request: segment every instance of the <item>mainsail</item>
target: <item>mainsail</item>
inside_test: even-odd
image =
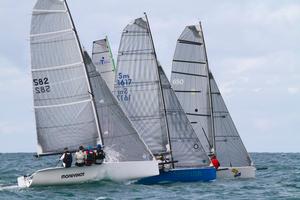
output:
[[[92,97],[89,93],[89,82],[85,71],[85,67],[68,9],[64,1],[56,0],[38,0],[35,6],[32,15],[30,38],[32,75],[33,81],[34,107],[35,112],[38,141],[38,154],[62,152],[64,147],[68,147],[71,151],[77,149],[80,144],[86,146],[95,145],[99,139],[99,132],[96,121]]]
[[[163,96],[165,101],[165,107],[167,115],[167,119],[169,126],[171,145],[172,143],[172,153],[174,161],[175,160],[179,162],[174,164],[177,167],[187,167],[206,166],[209,164],[209,160],[193,128],[180,104],[179,100],[177,98],[175,93],[171,87],[171,85],[164,72],[160,65],[158,69],[160,77],[163,92]]]
[[[145,142],[149,147],[153,154],[162,153],[167,151],[168,139],[166,133],[166,123],[160,88],[158,71],[150,36],[146,23],[142,18],[138,18],[131,24],[127,25],[123,31],[118,54],[118,59],[115,88],[115,94],[119,101],[124,107],[135,127],[141,135]]]
[[[123,32],[119,50],[115,92],[118,99],[123,105],[126,110],[129,114],[130,118],[141,134],[144,140],[149,147],[153,154],[157,154],[172,151],[172,159],[178,161],[174,167],[185,167],[206,166],[209,164],[207,156],[178,101],[175,94],[170,85],[170,84],[161,67],[159,67],[152,41],[150,30],[146,21],[141,18],[137,18],[132,24],[127,25]]]
[[[100,142],[111,152],[115,152],[118,161],[128,161],[151,160],[152,155],[145,145],[119,105],[117,101],[96,69],[87,53],[82,52],[80,43],[67,6],[66,1],[56,0],[39,0],[35,5],[32,18],[31,33],[31,52],[32,68],[34,103],[39,150],[37,154],[49,154],[62,152],[66,146],[72,151],[77,149],[79,145],[93,146]]]
[[[208,154],[211,150],[212,146],[212,139],[210,122],[211,123],[210,107],[208,99],[208,75],[206,67],[206,59],[202,36],[195,26],[187,26],[178,39],[176,49],[174,54],[171,78],[172,86],[180,102],[188,117],[204,148]]]
[[[92,59],[93,62],[96,67],[97,71],[100,72],[101,76],[106,82],[111,91],[114,89],[115,71],[115,65],[114,61],[110,47],[107,36],[105,39],[97,40],[93,42]]]
[[[215,152],[222,166],[236,166],[234,167],[251,165],[251,161],[231,118],[215,81],[208,67],[208,63],[203,34],[201,26],[187,26],[182,33],[177,41],[177,44],[173,60],[172,72],[171,79],[172,85],[181,104],[186,113],[207,153],[211,153],[212,147]]]

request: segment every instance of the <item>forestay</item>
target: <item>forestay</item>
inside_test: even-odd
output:
[[[206,66],[205,51],[202,37],[198,29],[194,26],[187,26],[182,33],[177,41],[176,49],[174,54],[171,77],[172,86],[178,98],[190,121],[204,148],[207,153],[211,152],[212,144],[210,141],[212,141],[211,128],[210,123],[211,119],[208,96],[208,75]]]
[[[84,58],[87,68],[93,94],[95,101],[96,108],[101,126],[102,133],[103,137],[103,141],[106,149],[114,155],[118,161],[130,161],[151,160],[153,159],[152,155],[149,150],[144,143],[123,111],[119,105],[117,100],[111,92],[105,82],[100,75],[86,51],[84,53]]]
[[[33,86],[34,102],[38,142],[38,154],[45,153],[63,152],[64,147],[68,147],[71,151],[77,149],[79,145],[95,145],[100,136],[97,128],[91,95],[89,93],[89,86],[81,53],[68,10],[64,1],[56,0],[38,0],[35,6],[32,15],[30,42],[31,52],[31,59]]]
[[[166,124],[159,82],[158,70],[153,48],[146,22],[142,18],[138,18],[131,24],[127,25],[123,31],[119,48],[115,90],[116,96],[125,109],[138,132],[149,147],[153,154],[166,152],[168,142]]]
[[[163,93],[164,98],[165,102],[165,107],[167,115],[167,119],[169,126],[170,138],[172,146],[172,153],[174,161],[175,160],[179,162],[174,164],[177,167],[193,167],[206,166],[210,163],[207,155],[202,146],[195,132],[179,102],[174,91],[173,90],[170,83],[161,67],[158,68],[160,76]]]
[[[211,80],[210,78],[211,84],[212,97],[213,109],[213,113],[215,125],[215,135],[216,149],[216,153],[221,164],[223,166],[227,167],[232,166],[236,167],[247,166],[251,166],[251,160],[247,151],[240,137],[224,101],[213,76],[211,74]]]
[[[96,67],[97,71],[100,72],[101,76],[105,81],[111,91],[113,91],[114,87],[115,73],[115,66],[111,51],[107,37],[104,39],[98,40],[93,42],[92,59],[93,62]]]

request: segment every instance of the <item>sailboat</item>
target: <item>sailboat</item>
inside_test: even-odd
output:
[[[207,154],[216,154],[221,166],[217,172],[217,178],[250,178],[255,177],[255,168],[234,124],[213,76],[209,68],[201,22],[199,26],[194,25],[185,27],[177,42],[176,48],[173,59],[171,78],[171,82],[177,96],[201,142]]]
[[[89,56],[82,48],[66,1],[56,0],[38,0],[33,10],[32,17],[30,40],[31,54],[31,67],[33,83],[34,109],[35,113],[38,144],[37,156],[47,156],[61,154],[66,146],[72,152],[76,151],[79,146],[95,146],[99,144],[103,145],[107,156],[103,164],[89,166],[64,168],[60,167],[52,167],[39,170],[28,176],[22,176],[18,178],[18,186],[23,187],[46,185],[73,184],[89,181],[109,180],[116,181],[133,180],[159,174],[158,163],[133,126],[119,105],[117,100],[111,92],[92,62]]]
[[[93,42],[92,56],[92,60],[95,65],[97,70],[101,75],[101,76],[106,82],[111,91],[113,91],[114,87],[115,73],[115,64],[110,46],[107,36],[103,39],[97,40]]]
[[[146,13],[144,18],[137,18],[131,23],[127,25],[123,31],[119,48],[114,92],[117,98],[128,115],[130,119],[151,151],[160,162],[161,169],[160,175],[141,179],[137,182],[144,184],[151,184],[173,182],[179,181],[183,182],[196,181],[208,181],[216,178],[216,172],[214,168],[209,166],[210,161],[178,101],[174,92],[157,59],[157,58]]]

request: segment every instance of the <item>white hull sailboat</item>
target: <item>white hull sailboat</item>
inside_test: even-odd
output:
[[[79,167],[73,167],[67,168],[59,167],[42,169],[37,171],[30,176],[26,176],[18,177],[18,187],[24,187],[52,185],[59,185],[74,184],[93,181],[108,180],[118,182],[126,181],[131,180],[135,180],[149,176],[152,176],[159,173],[156,161],[136,161],[134,162],[107,162],[100,165],[96,165]]]
[[[205,150],[208,155],[215,154],[220,163],[220,167],[217,171],[217,178],[254,178],[256,170],[244,145],[227,108],[213,76],[209,69],[204,37],[201,25],[199,27],[194,25],[185,27],[182,33],[178,39],[173,59],[171,80],[173,88],[180,102]]]
[[[38,145],[38,156],[45,156],[61,154],[66,147],[71,152],[75,152],[79,146],[94,147],[98,144],[104,147],[107,157],[103,164],[81,167],[62,168],[58,167],[39,170],[29,176],[18,177],[18,186],[25,187],[44,185],[71,184],[89,181],[108,180],[119,181],[132,180],[159,174],[158,163],[131,123],[92,62],[87,52],[83,52],[66,0],[38,0],[33,10],[32,16],[30,40],[31,52],[31,62],[33,85],[34,109],[35,113]]]

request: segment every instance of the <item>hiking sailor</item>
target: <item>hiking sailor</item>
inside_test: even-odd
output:
[[[212,154],[211,157],[211,166],[214,166],[217,170],[220,166],[220,164],[215,154]]]
[[[85,160],[84,147],[82,146],[80,146],[79,149],[75,154],[75,158],[76,162],[75,164],[76,166],[80,167],[84,166]]]
[[[68,148],[64,148],[64,152],[62,156],[60,158],[61,161],[63,161],[63,167],[67,168],[71,167],[72,163],[72,155],[68,150]]]
[[[105,156],[105,154],[101,145],[102,144],[97,144],[97,148],[94,150],[95,156],[95,164],[102,164],[104,160]]]

